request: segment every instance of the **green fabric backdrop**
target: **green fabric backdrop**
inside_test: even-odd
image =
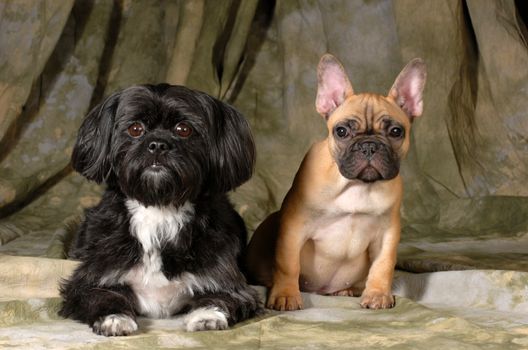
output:
[[[71,171],[69,160],[78,127],[88,111],[106,95],[132,84],[166,82],[200,89],[235,105],[249,119],[257,145],[258,159],[254,177],[231,195],[251,232],[268,213],[278,208],[310,143],[325,137],[324,121],[315,113],[316,65],[321,55],[330,51],[342,61],[356,90],[386,93],[406,61],[419,56],[427,62],[428,76],[424,99],[424,114],[413,125],[412,148],[402,170],[405,181],[402,240],[397,267],[410,272],[430,272],[442,270],[486,269],[528,271],[528,51],[527,10],[523,0],[304,0],[188,0],[54,1],[18,0],[0,2],[0,256],[3,264],[0,277],[9,286],[20,286],[31,266],[49,266],[57,274],[45,273],[53,281],[70,271],[62,261],[41,258],[64,259],[65,249],[83,209],[97,203],[102,189]],[[56,298],[41,304],[0,304],[0,315],[11,315],[5,326],[24,321],[47,304],[55,311]],[[526,310],[528,274],[521,273],[507,286],[513,290],[515,311]],[[489,277],[501,286],[511,275]],[[435,275],[462,281],[470,275]],[[32,278],[38,289],[45,277]],[[500,335],[496,339],[527,345]],[[13,300],[13,295],[3,293],[0,300]],[[528,335],[528,328],[516,329],[516,333]],[[35,261],[15,256],[41,257]]]
[[[387,92],[400,69],[411,57],[423,57],[428,65],[424,115],[414,124],[412,149],[402,171],[405,179],[404,226],[399,266],[412,271],[475,267],[528,270],[528,185],[528,57],[526,27],[514,1],[488,1],[484,7],[479,0],[455,1],[400,0],[396,1],[200,1],[62,1],[43,2],[27,0],[0,3],[0,231],[1,253],[55,257],[63,256],[62,242],[66,237],[65,224],[77,218],[84,208],[97,202],[101,189],[72,173],[68,163],[77,128],[90,107],[115,90],[134,84],[166,81],[199,89],[235,104],[249,119],[257,142],[258,158],[255,177],[231,196],[252,231],[267,214],[278,207],[309,144],[325,136],[324,124],[314,110],[317,59],[325,52],[330,52],[341,58],[357,91]]]

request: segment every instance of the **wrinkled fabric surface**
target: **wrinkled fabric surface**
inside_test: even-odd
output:
[[[436,0],[306,1],[229,0],[215,1],[196,0],[44,1],[25,0],[0,3],[0,259],[0,344],[46,348],[69,341],[72,348],[87,347],[123,347],[216,346],[234,347],[305,348],[308,336],[314,348],[341,345],[352,348],[384,345],[446,348],[452,346],[502,348],[528,346],[522,312],[526,313],[528,260],[528,50],[527,12],[521,1]],[[402,274],[407,287],[396,310],[373,312],[359,309],[357,299],[305,296],[314,302],[307,310],[289,314],[272,314],[221,333],[186,334],[175,330],[178,320],[148,321],[148,331],[132,338],[107,340],[91,335],[84,326],[57,318],[56,280],[66,275],[73,263],[63,259],[82,210],[97,203],[103,189],[71,171],[69,160],[77,129],[88,110],[113,91],[139,83],[169,82],[199,89],[235,105],[248,118],[254,134],[258,156],[254,177],[230,196],[252,232],[266,215],[278,208],[309,145],[325,137],[325,125],[314,109],[317,61],[326,51],[335,54],[344,64],[356,92],[387,93],[400,69],[413,57],[422,57],[427,64],[428,76],[424,98],[424,113],[413,125],[411,151],[401,167],[405,185],[402,240],[398,256],[398,268],[415,274]]]
[[[525,349],[528,345],[528,307],[527,294],[528,272],[478,270],[466,271],[451,271],[419,274],[397,273],[393,288],[396,295],[396,307],[390,310],[370,310],[359,307],[359,298],[347,297],[333,297],[303,294],[305,310],[283,313],[270,311],[263,316],[239,324],[229,330],[191,333],[185,332],[182,317],[165,320],[138,319],[140,333],[127,337],[104,337],[93,334],[87,325],[58,318],[56,314],[61,302],[52,286],[56,279],[50,275],[67,276],[75,265],[72,261],[54,259],[0,256],[2,281],[0,305],[0,348],[47,349],[159,349],[168,348],[259,349],[361,349],[388,347],[402,349]],[[20,278],[14,273],[13,264],[21,264],[34,267],[33,272],[26,270],[27,283],[21,287]],[[264,300],[264,288],[255,286]]]

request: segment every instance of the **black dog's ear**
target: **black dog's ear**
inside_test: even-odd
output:
[[[237,187],[249,179],[252,175],[255,162],[255,147],[249,124],[247,121],[239,112],[229,105],[213,98],[213,111],[212,116],[213,134],[211,150],[209,179],[208,183],[210,191],[214,193],[224,193]]]
[[[110,151],[115,118],[115,114],[118,104],[121,92],[116,92],[110,96],[103,102],[94,107],[85,118],[79,130],[75,146],[74,147],[71,160],[73,168],[88,179],[100,183],[104,182],[111,173]]]

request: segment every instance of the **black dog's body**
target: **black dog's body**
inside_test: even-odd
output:
[[[224,195],[219,195],[215,198],[205,197],[195,202],[195,218],[181,229],[175,242],[163,242],[160,253],[163,264],[162,271],[168,280],[175,279],[184,272],[210,279],[209,283],[215,290],[196,290],[193,300],[181,310],[206,306],[221,306],[229,316],[228,321],[232,324],[254,315],[257,305],[253,291],[245,284],[235,263],[239,254],[245,233],[244,225],[238,214],[234,211]],[[64,287],[62,293],[66,300],[60,315],[92,324],[103,316],[122,313],[135,317],[139,312],[136,298],[131,288],[126,284],[105,284],[101,287],[101,278],[110,275],[116,280],[142,262],[144,251],[139,240],[130,234],[130,221],[126,211],[125,198],[122,194],[112,191],[107,191],[102,201],[98,206],[87,211],[85,220],[79,231],[72,257],[80,259],[82,263],[71,280]]]
[[[107,335],[127,335],[137,330],[136,317],[142,315],[150,317],[169,317],[174,314],[187,313],[186,330],[221,329],[255,315],[261,310],[256,293],[247,284],[238,267],[238,261],[246,240],[246,230],[241,218],[229,202],[224,193],[248,179],[252,170],[254,150],[247,123],[234,109],[204,94],[181,87],[160,85],[134,87],[114,95],[88,115],[80,131],[72,159],[74,168],[90,179],[107,183],[107,189],[99,205],[86,211],[86,217],[79,230],[71,256],[82,261],[71,278],[63,284],[61,291],[64,301],[60,314],[89,324],[96,333]],[[139,136],[130,128],[139,123],[145,131]],[[191,137],[181,131],[181,124],[192,129]]]

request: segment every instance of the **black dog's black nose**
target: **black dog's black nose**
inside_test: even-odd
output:
[[[367,141],[360,144],[359,147],[362,153],[370,160],[375,153],[377,152],[378,148],[378,144],[374,142],[370,141]]]
[[[149,152],[154,153],[163,153],[169,150],[171,148],[170,147],[167,142],[161,141],[153,141],[148,144],[148,148]]]

